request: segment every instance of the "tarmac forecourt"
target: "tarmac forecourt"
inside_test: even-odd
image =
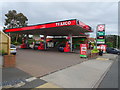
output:
[[[30,75],[29,74],[22,71],[16,68],[10,68],[12,69],[8,71],[14,71],[14,73],[12,72],[8,72],[11,77],[11,79],[8,78],[10,77],[5,76],[3,77],[4,79],[1,84],[2,88],[97,88],[101,81],[104,77],[115,60],[117,56],[117,55],[106,54],[107,55],[104,55],[92,60],[88,60],[81,63],[67,68],[47,75],[40,78],[37,78]],[[8,70],[7,69],[3,69],[3,74],[6,74]],[[19,74],[15,77],[14,78],[15,73],[17,73]],[[9,80],[5,80],[5,78],[7,79]],[[21,73],[23,74],[20,74]]]

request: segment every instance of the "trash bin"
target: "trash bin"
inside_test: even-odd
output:
[[[103,54],[103,50],[100,49],[99,51],[99,55],[102,56]]]

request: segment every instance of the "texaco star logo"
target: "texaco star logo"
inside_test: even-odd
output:
[[[98,27],[98,31],[103,31],[105,27],[104,25],[99,25]]]

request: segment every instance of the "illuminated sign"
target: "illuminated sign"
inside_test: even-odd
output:
[[[105,24],[101,24],[97,26],[97,44],[105,44]]]
[[[50,23],[37,25],[30,26],[18,28],[7,29],[3,31],[7,32],[14,32],[18,31],[31,30],[38,29],[49,28],[56,27],[65,26],[76,25],[76,20],[68,20],[66,21],[62,21]]]
[[[58,22],[57,21],[56,26],[62,26],[67,25],[71,25],[71,21],[67,21],[63,22]]]
[[[98,31],[104,31],[105,29],[105,25],[103,24],[99,25],[98,26]]]
[[[105,39],[97,39],[97,42],[105,42]]]
[[[104,36],[105,34],[105,32],[101,31],[103,32],[97,32],[97,35],[100,36]]]
[[[78,21],[78,24],[82,27],[86,26],[86,24],[82,23],[84,22]]]
[[[80,57],[87,57],[87,46],[89,45],[85,44],[80,44]]]
[[[100,36],[98,37],[96,38],[98,39],[104,39],[104,36]]]
[[[92,32],[91,29],[91,27],[78,20],[74,19],[70,20],[67,20],[54,22],[43,24],[36,25],[23,27],[17,28],[7,29],[3,31],[6,32],[16,32],[21,31],[34,30],[39,30],[42,29],[40,30],[47,28],[60,27],[65,26],[69,26],[74,25],[82,27],[83,29],[88,31]],[[78,23],[79,23],[79,24],[78,25]]]
[[[91,27],[78,20],[77,23],[79,26],[87,30],[91,30]]]
[[[103,50],[103,53],[107,52],[106,51],[107,45],[99,45],[97,48]],[[99,47],[100,48],[98,48],[98,47]]]

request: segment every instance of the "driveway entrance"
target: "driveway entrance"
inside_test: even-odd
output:
[[[38,77],[44,76],[45,75],[59,70],[62,69],[69,67],[69,66],[77,64],[83,62],[81,61],[85,61],[79,57],[79,54],[73,53],[63,53],[55,51],[38,51],[30,49],[18,49],[18,51],[16,57],[16,67],[28,73],[33,76]]]

